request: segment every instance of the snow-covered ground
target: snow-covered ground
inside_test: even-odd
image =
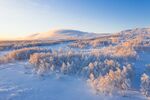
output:
[[[57,50],[61,49],[66,50],[70,48],[66,45],[68,45],[73,42],[66,42],[64,43],[54,44],[47,46],[39,46],[37,47],[43,48],[55,50]]]
[[[3,56],[9,52],[11,51],[0,51],[0,56]]]
[[[146,98],[137,92],[135,91],[129,91],[127,97],[116,96],[98,95],[94,93],[86,83],[85,80],[69,76],[59,75],[53,75],[53,74],[43,77],[33,74],[29,64],[26,62],[15,62],[17,63],[2,65],[0,65],[0,100],[113,100],[145,100]]]
[[[42,41],[40,46],[35,46],[39,48],[33,48],[34,42],[31,46],[29,42],[28,43],[29,47],[25,48],[24,46],[18,50],[14,50],[12,47],[9,51],[0,51],[0,100],[147,100],[148,98],[140,93],[141,79],[141,74],[145,73],[150,76],[150,54],[149,50],[150,44],[149,38],[150,40],[149,30],[143,28],[141,32],[139,28],[134,30],[122,31],[116,36],[112,36],[102,38],[88,39],[57,43],[58,44],[50,44],[45,46]],[[94,89],[88,84],[89,80],[93,81],[93,80],[90,76],[91,74],[94,76],[94,81],[99,82],[100,77],[101,79],[102,77],[104,82],[107,78],[114,81],[107,81],[105,82],[111,86],[117,93],[110,93],[106,94],[108,88],[106,87],[103,92],[105,92],[106,88],[106,93],[102,93],[100,92],[101,88],[96,84]],[[134,73],[134,77],[130,87],[127,86],[126,82],[123,84],[125,88],[123,88],[119,85],[117,83],[122,84],[122,80],[121,83],[119,79],[121,79],[123,75],[126,80],[127,76],[129,80],[132,72]],[[118,87],[122,91],[126,90],[125,96],[118,94],[118,92]],[[147,75],[147,79],[145,84],[150,84],[150,79]],[[115,83],[119,86],[116,87],[110,84],[109,82]],[[19,42],[15,42],[11,45],[19,45]],[[78,75],[74,74],[68,74],[71,68],[71,73],[78,73]],[[112,79],[116,78],[115,75],[119,77],[118,81]],[[150,88],[149,85],[146,87],[146,91],[149,92],[148,88]],[[133,65],[134,69],[130,66],[126,66],[130,64]],[[48,51],[44,51],[47,49],[52,49]],[[82,77],[82,74],[88,74],[86,75]],[[17,51],[13,53],[11,50]],[[33,56],[35,52],[37,55]],[[74,35],[76,33],[70,33]],[[45,72],[46,74],[41,73]],[[118,66],[119,70],[117,68]]]
[[[149,75],[150,75],[150,70],[146,65],[150,63],[149,59],[150,61],[150,52],[139,52],[139,55],[138,60],[137,60],[134,62],[133,63],[135,67],[135,75],[134,82],[133,86],[136,88],[139,88],[140,86],[140,77],[144,72]]]

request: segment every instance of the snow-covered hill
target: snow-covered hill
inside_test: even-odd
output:
[[[27,40],[51,40],[66,39],[87,39],[99,37],[103,36],[107,36],[111,34],[108,33],[107,34],[105,33],[106,34],[102,33],[98,34],[98,33],[89,32],[85,32],[76,30],[66,29],[58,29],[56,30],[51,30],[47,32],[35,33],[31,35],[26,37],[20,38],[18,39]],[[146,37],[150,37],[150,28],[137,28],[135,29],[130,29],[121,31],[117,33],[112,33],[112,34],[117,35],[119,36],[121,40],[133,39],[138,37],[142,38]]]
[[[88,38],[92,38],[98,36],[99,36],[99,34],[93,33],[84,32],[76,30],[66,29],[62,29],[58,30],[51,30],[47,32],[33,34],[22,39],[27,40],[48,40],[63,39],[77,39]]]
[[[117,33],[120,37],[129,39],[133,39],[137,37],[148,37],[146,36],[150,37],[150,28],[137,28],[135,29],[131,29],[122,31],[118,33]]]
[[[150,28],[138,28],[134,29],[127,30],[112,34],[102,34],[98,35],[94,33],[90,33],[73,30],[55,30],[43,33],[34,34],[25,38],[27,40],[23,41],[4,41],[0,42],[0,100],[21,100],[34,100],[32,99],[41,100],[50,100],[48,99],[57,100],[77,100],[75,99],[84,100],[139,100],[145,100],[149,99],[150,95],[150,65],[149,61],[150,57]],[[64,40],[55,41],[59,39],[66,39]],[[26,41],[31,39],[33,41]],[[70,39],[76,39],[74,40],[68,40]]]
[[[146,34],[150,34],[150,28],[137,28],[135,29],[130,29],[119,32],[119,34],[124,35],[135,35]]]

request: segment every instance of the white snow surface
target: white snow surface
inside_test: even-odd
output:
[[[90,89],[86,83],[86,81],[84,80],[69,76],[59,75],[60,74],[55,75],[51,74],[47,76],[41,77],[37,75],[33,74],[29,64],[25,62],[17,62],[15,63],[3,65],[0,65],[0,100],[113,100],[145,100],[146,98],[137,92],[135,91],[129,91],[127,97],[116,96],[98,95],[93,92],[92,89]]]
[[[148,99],[139,92],[140,84],[140,77],[143,72],[148,73],[146,74],[150,75],[150,69],[145,64],[149,64],[150,54],[150,52],[146,52],[142,51],[144,52],[138,52],[139,58],[139,59],[135,61],[131,61],[131,63],[135,66],[135,70],[136,76],[135,75],[133,86],[135,90],[128,90],[125,97],[118,95],[112,95],[96,94],[88,85],[85,79],[80,78],[73,76],[62,75],[58,73],[56,74],[51,73],[51,74],[44,76],[40,76],[34,73],[31,66],[28,62],[22,61],[24,62],[17,62],[5,64],[0,64],[0,100],[146,100]],[[64,39],[77,37],[81,38],[86,37],[95,36],[97,35],[92,35],[95,33],[88,33],[79,31],[71,30],[57,30],[45,33],[37,33],[27,38],[30,39],[55,39],[66,38]],[[137,36],[141,37],[144,34],[148,34],[149,36],[150,30],[149,28],[145,28],[143,29],[139,29],[129,30],[123,31],[119,33],[121,41],[122,40],[135,39],[133,38]],[[79,51],[82,52],[88,52],[94,50],[96,50],[102,48],[102,47],[83,49],[77,48],[69,48],[71,47],[67,46],[73,42],[69,42],[67,43],[62,43],[53,45],[45,46],[38,46],[41,48],[46,48],[50,49],[57,50],[61,48],[64,50],[68,49],[72,49],[77,52]],[[0,51],[0,56],[2,56],[9,52],[10,51]],[[145,40],[149,40],[149,37],[148,39]]]

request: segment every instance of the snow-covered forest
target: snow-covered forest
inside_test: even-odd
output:
[[[136,29],[127,30],[116,33],[104,35],[98,35],[94,37],[90,38],[82,37],[82,39],[73,38],[69,39],[65,39],[49,40],[42,40],[6,41],[1,41],[0,44],[0,100],[20,100],[20,98],[23,100],[30,100],[37,99],[41,96],[42,97],[38,99],[48,100],[61,100],[61,98],[64,100],[74,100],[73,94],[77,96],[75,99],[86,100],[97,100],[101,99],[126,100],[132,99],[139,100],[144,100],[150,97],[150,28],[138,28]],[[60,91],[67,93],[64,95],[56,92]],[[83,92],[83,97],[77,98],[78,96],[81,97],[80,92]],[[62,91],[67,85],[69,85],[65,91]],[[73,90],[77,92],[69,92],[73,89]],[[33,92],[33,96],[31,95],[28,94]],[[70,94],[70,97],[64,97]],[[18,83],[21,87],[17,87]],[[52,86],[56,88],[48,88]],[[11,86],[12,84],[16,84],[12,87]],[[8,78],[11,76],[12,74],[12,78]],[[74,90],[76,88],[80,90]],[[45,99],[43,95],[46,95]],[[14,78],[15,76],[19,78]],[[40,88],[39,90],[35,88]],[[39,91],[38,93],[34,91]],[[48,84],[53,85],[49,86]],[[10,79],[11,81],[9,85]],[[33,87],[30,85],[34,85]],[[60,97],[56,98],[60,95]]]

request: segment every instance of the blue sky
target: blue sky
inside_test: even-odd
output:
[[[10,38],[24,36],[34,33],[39,32],[43,32],[47,31],[51,29],[75,29],[83,31],[95,32],[102,33],[111,32],[115,32],[120,31],[125,29],[141,27],[149,27],[150,25],[150,0],[0,0],[0,39],[6,38]]]

